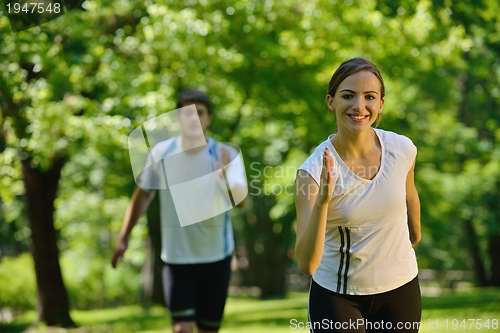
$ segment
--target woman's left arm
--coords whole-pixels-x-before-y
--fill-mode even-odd
[[[406,200],[408,220],[408,225],[410,236],[410,240],[413,247],[420,241],[421,237],[420,212],[420,203],[417,190],[415,184],[414,180],[414,176],[415,160],[408,174],[406,181]]]

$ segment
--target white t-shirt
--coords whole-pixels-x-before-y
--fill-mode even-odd
[[[415,159],[417,150],[411,140],[404,136],[391,132],[378,129],[374,129],[380,141],[382,153],[380,168],[372,180],[363,179],[350,170],[339,156],[331,142],[332,134],[327,140],[320,144],[299,169],[307,171],[319,186],[322,167],[322,154],[327,145],[333,154],[335,165],[335,183],[333,197],[328,207],[326,232],[323,256],[318,269],[313,275],[314,281],[325,288],[340,294],[361,295],[375,294],[393,290],[412,280],[418,273],[416,257],[409,238],[406,198],[406,179]]]
[[[234,239],[229,210],[232,206],[224,180],[214,173],[215,166],[220,157],[220,148],[224,147],[229,153],[231,161],[226,172],[226,178],[229,184],[239,184],[246,187],[246,179],[243,162],[238,156],[238,150],[209,138],[208,143],[201,151],[194,154],[189,154],[182,151],[180,137],[174,137],[159,143],[152,148],[150,156],[156,161],[161,161],[145,171],[140,177],[139,186],[145,190],[149,188],[167,188],[159,190],[161,219],[162,241],[162,249],[161,258],[165,263],[180,264],[208,263],[221,260],[230,255],[234,250]],[[181,191],[175,191],[180,185],[186,187]],[[217,208],[207,213],[207,208]],[[203,214],[209,218],[199,219]],[[158,182],[167,186],[158,186]],[[186,223],[190,218],[195,220]]]

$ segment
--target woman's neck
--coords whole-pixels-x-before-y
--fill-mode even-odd
[[[374,129],[370,128],[370,130],[358,133],[348,132],[348,133],[340,131],[333,136],[332,143],[338,153],[343,157],[359,158],[363,158],[370,155],[375,151],[380,151],[380,144],[377,136]]]

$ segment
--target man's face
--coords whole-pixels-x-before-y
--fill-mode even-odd
[[[209,113],[207,108],[204,104],[200,103],[194,103],[196,108],[197,113],[190,110],[182,110],[177,114],[177,118],[181,127],[181,132],[183,137],[190,138],[194,139],[202,135],[204,136],[206,135],[206,131],[211,122],[212,117]],[[187,103],[182,106],[187,106],[193,103]],[[201,126],[201,132],[200,132],[200,124]]]

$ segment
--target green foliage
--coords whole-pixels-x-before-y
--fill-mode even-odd
[[[282,256],[294,247],[294,204],[291,192],[295,170],[314,147],[336,130],[335,118],[327,113],[324,100],[328,82],[337,65],[348,57],[365,56],[378,64],[385,79],[387,94],[381,127],[409,136],[418,147],[416,178],[422,204],[423,242],[416,247],[421,268],[470,270],[473,263],[464,222],[471,220],[487,270],[493,268],[490,237],[500,233],[498,197],[500,190],[500,119],[498,113],[500,102],[500,34],[497,1],[460,2],[435,0],[375,1],[252,1],[130,1],[84,1],[84,11],[73,11],[38,28],[11,34],[5,14],[0,15],[0,119],[0,191],[3,219],[16,224],[20,240],[28,236],[23,210],[20,160],[29,156],[42,168],[48,167],[55,156],[67,157],[61,178],[55,218],[60,238],[65,279],[74,303],[81,308],[108,302],[131,302],[138,292],[138,267],[145,255],[140,239],[145,227],[134,232],[138,237],[127,253],[132,268],[131,276],[106,269],[129,196],[134,186],[127,150],[127,136],[133,128],[162,113],[174,109],[176,95],[185,88],[206,89],[215,106],[215,118],[210,131],[216,139],[233,142],[242,147],[250,189],[247,207],[237,217],[237,244],[247,247],[246,252],[270,261],[267,252]],[[8,101],[15,103],[15,113],[10,109]]]
[[[145,259],[144,241],[146,234],[146,230],[144,221],[138,224],[131,239],[125,260],[116,270],[112,269],[110,261],[114,244],[111,235],[112,230],[118,229],[121,224],[124,212],[128,203],[128,198],[104,199],[101,194],[75,189],[70,190],[64,186],[71,186],[65,181],[62,187],[63,191],[57,202],[56,224],[61,227],[61,233],[62,239],[60,245],[64,251],[62,255],[61,262],[67,288],[73,307],[80,308],[102,307],[113,305],[132,304],[139,301],[139,293],[141,281],[141,266]]]
[[[125,263],[120,268],[113,270],[107,257],[89,255],[88,251],[69,250],[64,252],[61,263],[64,274],[65,283],[71,302],[73,308],[80,309],[103,308],[109,306],[118,306],[130,304],[135,304],[139,302],[139,294],[141,279],[141,272],[140,267]]]
[[[9,308],[16,311],[24,311],[33,309],[36,303],[36,285],[33,262],[30,253],[24,253],[17,257],[3,257],[0,261],[0,281],[2,281],[0,288],[0,308]]]
[[[111,306],[120,306],[139,302],[139,294],[141,279],[141,267],[128,260],[116,270],[112,269],[107,257],[93,255],[88,251],[89,245],[85,249],[76,249],[65,251],[61,259],[61,263],[65,282],[73,308],[82,309]],[[24,253],[17,257],[2,257],[0,264],[0,276],[2,283],[0,287],[0,307],[18,311],[27,311],[35,308],[36,300],[36,283],[32,258],[29,253]],[[139,254],[140,239],[133,239],[131,246]],[[135,261],[144,260],[140,258]]]

